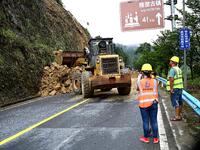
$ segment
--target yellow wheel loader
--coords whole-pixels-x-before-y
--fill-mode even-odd
[[[112,89],[113,88],[117,88],[120,95],[127,95],[130,93],[131,87],[131,75],[127,68],[126,70],[124,67],[124,64],[121,58],[116,54],[114,54],[114,49],[113,41],[112,43],[113,38],[95,38],[89,40],[89,48],[85,54],[86,54],[87,61],[88,63],[85,69],[86,70],[81,73],[81,88],[79,92],[83,94],[84,98],[88,98],[92,96],[94,94],[94,90],[96,89],[100,89],[103,91],[108,91]]]

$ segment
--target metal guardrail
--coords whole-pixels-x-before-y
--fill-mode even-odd
[[[183,90],[182,95],[182,99],[196,112],[200,117],[200,101],[196,98],[184,90]],[[162,82],[162,84],[166,85],[167,81],[167,80],[163,78],[158,76],[157,79],[158,81]]]

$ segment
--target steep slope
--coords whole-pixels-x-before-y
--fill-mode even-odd
[[[53,50],[61,49],[66,51],[77,50],[82,50],[87,44],[89,34],[76,20],[71,13],[66,10],[55,0],[19,0],[15,1],[11,0],[1,0],[0,3],[0,105],[14,102],[37,94],[40,84],[43,66],[50,64],[53,60],[52,53]]]

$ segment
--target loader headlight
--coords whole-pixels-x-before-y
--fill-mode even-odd
[[[122,58],[119,58],[119,62],[121,63],[123,61]]]
[[[96,61],[97,64],[101,63],[100,62],[99,58],[97,58]]]

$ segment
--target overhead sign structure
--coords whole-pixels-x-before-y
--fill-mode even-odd
[[[121,27],[122,31],[127,31],[144,29],[148,29],[163,28],[164,26],[163,4],[163,0],[131,0],[133,1],[124,2],[120,3],[121,22]]]
[[[180,48],[181,50],[185,50],[190,48],[190,29],[186,28],[181,28],[180,31],[180,39],[179,44],[180,42]]]

